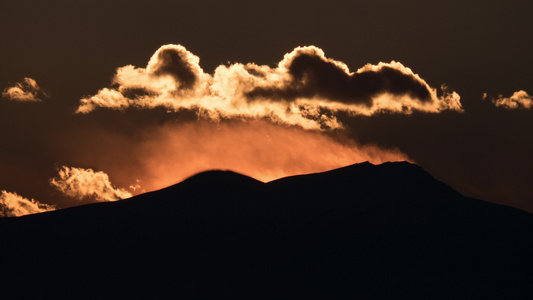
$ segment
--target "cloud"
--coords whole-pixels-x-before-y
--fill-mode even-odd
[[[268,181],[286,176],[325,171],[355,163],[369,161],[376,164],[389,161],[399,161],[410,160],[406,155],[397,149],[384,148],[373,145],[361,145],[343,136],[342,132],[330,131],[306,130],[298,126],[279,125],[265,120],[244,121],[240,120],[223,120],[217,123],[206,120],[197,120],[188,122],[170,122],[145,126],[138,132],[126,135],[121,131],[113,131],[105,126],[88,133],[71,143],[76,149],[69,150],[76,164],[90,164],[97,168],[104,169],[114,178],[114,182],[125,187],[139,179],[143,190],[149,191],[159,189],[179,182],[196,173],[212,169],[232,170],[263,181]],[[143,191],[135,189],[134,195]]]
[[[31,214],[39,213],[47,211],[55,210],[56,206],[44,204],[32,199],[30,200],[23,197],[15,193],[11,193],[4,190],[0,191],[0,217],[6,217],[21,216]]]
[[[181,90],[192,90],[200,79],[204,71],[199,66],[199,58],[188,51],[182,45],[166,45],[157,50],[150,60],[147,67],[147,73],[154,77],[158,78],[162,77],[169,76],[174,80],[176,91]]]
[[[41,97],[49,98],[50,96],[49,94],[41,90],[37,83],[34,79],[26,77],[22,82],[15,83],[15,85],[7,88],[3,90],[2,96],[14,101],[29,102],[38,102],[42,101]]]
[[[278,73],[278,79],[262,81],[244,94],[250,99],[258,98],[295,101],[302,99],[318,101],[323,100],[319,105],[335,110],[344,110],[359,114],[365,114],[369,115],[381,110],[408,112],[415,110],[437,112],[446,109],[461,110],[459,99],[449,93],[443,98],[439,98],[435,90],[429,87],[425,81],[398,62],[382,63],[375,65],[368,64],[355,72],[350,72],[348,68],[344,63],[327,58],[322,50],[316,47],[297,47],[293,52],[286,55],[273,72]],[[249,64],[248,70],[254,70],[261,78],[265,73]],[[384,94],[390,103],[379,101]]]
[[[512,96],[508,97],[502,97],[504,96],[499,94],[497,98],[492,98],[491,102],[498,107],[502,107],[508,109],[518,109],[520,108],[525,109],[529,109],[533,108],[533,96],[529,95],[526,91],[520,90],[521,91],[514,92]],[[487,93],[483,93],[483,100],[489,99]]]
[[[81,99],[77,113],[88,113],[99,107],[122,110],[130,107],[145,108],[164,107],[171,111],[192,110],[205,117],[217,120],[224,118],[261,118],[288,125],[297,125],[307,129],[333,129],[343,127],[337,118],[337,112],[347,112],[353,115],[371,115],[383,112],[391,112],[409,114],[415,111],[437,113],[445,110],[462,111],[459,95],[443,85],[439,91],[431,87],[421,78],[399,62],[368,64],[354,72],[350,71],[346,64],[326,57],[321,49],[313,46],[299,47],[284,56],[275,68],[263,65],[234,63],[217,67],[212,75],[204,73],[199,64],[200,59],[180,45],[165,45],[156,51],[145,69],[130,65],[118,68],[113,80],[113,86],[99,90],[97,94]]]
[[[132,194],[123,189],[113,187],[106,173],[89,169],[78,168],[63,166],[59,171],[58,177],[50,179],[50,184],[68,196],[76,199],[81,200],[87,197],[93,197],[97,201],[114,201],[131,197]]]

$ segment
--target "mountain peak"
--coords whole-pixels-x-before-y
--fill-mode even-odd
[[[210,298],[228,295],[234,298],[256,298],[260,296],[298,295],[303,297],[364,298],[458,298],[508,297],[510,292],[531,296],[530,281],[533,276],[533,216],[525,212],[464,197],[434,178],[420,167],[405,161],[375,165],[367,162],[320,173],[287,177],[265,183],[234,172],[217,170],[199,173],[174,186],[121,201],[86,206],[0,222],[3,241],[0,248],[1,282],[32,298],[47,298],[57,292],[56,283],[62,282],[62,293],[78,294],[150,297],[155,290],[163,299],[172,296]],[[29,285],[37,288],[23,289]]]
[[[232,181],[245,182],[253,184],[258,184],[262,182],[248,176],[229,170],[224,170],[214,169],[198,173],[186,179],[181,183],[198,182],[230,182]]]

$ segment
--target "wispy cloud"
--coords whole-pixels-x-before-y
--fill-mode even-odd
[[[47,211],[55,210],[56,206],[44,204],[32,199],[30,200],[23,197],[15,193],[11,193],[4,190],[0,191],[0,217],[6,217],[21,216],[31,214],[39,213]]]
[[[336,113],[342,111],[355,115],[371,115],[383,112],[391,112],[409,114],[415,111],[435,113],[445,110],[462,111],[459,95],[443,85],[440,90],[431,87],[419,76],[399,62],[381,63],[374,65],[368,64],[352,73],[346,64],[326,57],[321,49],[313,46],[299,47],[284,56],[275,68],[263,65],[237,63],[219,66],[212,75],[205,73],[199,64],[200,59],[180,45],[165,45],[156,51],[144,69],[130,65],[118,68],[113,80],[113,86],[101,89],[97,94],[81,99],[77,113],[88,113],[99,107],[114,109],[164,107],[170,110],[194,110],[200,115],[213,119],[242,117],[247,118],[265,118],[278,123],[300,126],[307,129],[341,128],[342,124],[337,120]]]
[[[502,107],[508,109],[533,109],[533,96],[529,95],[525,90],[519,90],[521,91],[514,92],[512,96],[508,97],[503,97],[503,95],[498,95],[498,97],[490,99],[493,104],[498,107]],[[487,93],[483,93],[483,100],[489,99]]]
[[[329,132],[314,130],[306,130],[298,126],[284,126],[264,120],[243,121],[237,120],[224,120],[216,123],[204,120],[146,125],[133,136],[111,131],[105,128],[85,134],[76,141],[73,155],[80,164],[91,163],[95,168],[107,171],[116,183],[126,188],[139,179],[142,189],[127,189],[134,194],[159,189],[179,182],[196,173],[212,169],[229,169],[263,181],[268,181],[286,176],[324,171],[356,163],[367,161],[378,164],[383,162],[411,160],[398,149],[371,145],[360,145],[339,131]]]
[[[40,88],[35,80],[31,78],[26,78],[21,82],[16,83],[12,86],[7,88],[2,92],[2,96],[9,99],[13,101],[28,102],[39,102],[43,100],[40,98],[48,98],[51,96],[46,92],[45,92]]]
[[[87,197],[92,197],[97,201],[114,201],[130,197],[133,195],[124,189],[114,187],[111,183],[107,174],[101,171],[95,171],[91,169],[75,168],[73,167],[63,166],[59,171],[58,177],[50,179],[50,184],[68,196],[76,199],[81,200]]]

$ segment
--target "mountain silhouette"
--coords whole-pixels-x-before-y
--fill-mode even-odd
[[[266,183],[229,171],[210,171],[198,174],[170,187],[116,202],[98,203],[16,218],[0,219],[1,246],[0,250],[1,294],[8,298],[230,298],[234,299],[279,298],[416,298],[420,299],[481,298],[533,298],[533,215],[517,209],[465,197],[435,179],[419,166],[405,162],[377,164],[361,163],[326,172],[288,177]]]

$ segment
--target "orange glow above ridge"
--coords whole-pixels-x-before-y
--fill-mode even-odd
[[[115,149],[110,145],[106,146],[109,153],[120,152],[118,159],[116,155],[99,155],[94,167],[109,174],[115,184],[120,187],[126,187],[139,182],[141,189],[135,190],[133,194],[159,189],[179,182],[199,172],[215,169],[230,170],[244,174],[265,182],[286,176],[324,171],[356,163],[367,161],[377,164],[389,161],[398,161],[409,160],[406,155],[397,150],[387,150],[371,145],[359,145],[348,139],[334,138],[324,132],[304,130],[298,127],[289,127],[276,125],[266,121],[236,121],[216,123],[196,121],[182,124],[166,124],[156,128],[147,129],[141,136],[141,143],[113,141],[120,149]]]

